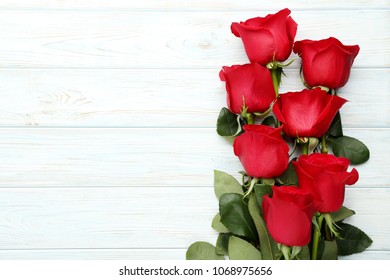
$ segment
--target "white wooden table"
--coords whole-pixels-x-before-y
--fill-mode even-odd
[[[170,0],[83,0],[26,0],[20,1],[0,0],[0,259],[184,259],[186,248],[194,241],[202,240],[214,243],[217,235],[209,226],[218,206],[213,193],[213,168],[235,174],[242,168],[229,143],[215,133],[215,123],[220,108],[225,105],[225,85],[218,80],[219,69],[224,65],[241,64],[247,61],[241,41],[230,33],[230,23],[275,12],[288,6],[299,25],[297,39],[337,37],[347,44],[360,44],[361,51],[357,58],[348,84],[340,90],[340,95],[350,100],[341,110],[346,134],[362,139],[371,149],[371,161],[358,167],[361,178],[355,186],[348,187],[345,205],[355,210],[358,214],[348,221],[361,228],[371,236],[375,243],[365,253],[348,257],[360,259],[390,259],[390,48],[390,0],[317,1],[207,0],[178,1]],[[298,76],[299,59],[286,72],[281,92],[302,89]]]

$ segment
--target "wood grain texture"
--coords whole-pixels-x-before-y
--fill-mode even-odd
[[[177,249],[167,248],[165,249],[60,249],[24,250],[0,250],[0,260],[80,260],[185,260],[186,249]],[[339,257],[342,260],[390,260],[390,255],[389,251],[366,250],[362,253]]]
[[[101,129],[0,129],[0,158],[7,159],[0,162],[0,187],[55,187],[134,186],[146,187],[155,186],[211,186],[213,182],[213,170],[218,169],[237,176],[242,167],[237,157],[233,154],[231,144],[216,134],[215,129],[189,128],[163,129],[159,128],[145,129],[117,129],[113,128]],[[390,146],[388,142],[389,129],[366,129],[363,134],[361,129],[345,129],[344,134],[361,139],[371,150],[371,159],[368,163],[358,166],[361,178],[356,186],[361,187],[385,187],[390,185],[390,178],[388,174],[390,163],[385,155],[390,155]]]
[[[219,110],[225,105],[226,96],[224,83],[218,79],[219,68],[214,69],[187,69],[179,71],[172,69],[146,69],[142,70],[118,69],[2,69],[0,76],[0,126],[33,126],[100,127],[104,126],[115,127],[203,127],[214,128]],[[342,108],[343,127],[390,127],[390,69],[354,69],[346,86],[338,91],[340,95],[350,101]],[[297,69],[287,69],[280,92],[297,91],[303,88]]]
[[[204,12],[200,13],[188,12],[155,12],[151,15],[146,12],[88,12],[82,11],[62,12],[1,10],[0,15],[0,25],[4,27],[0,31],[0,55],[1,67],[56,68],[176,68],[215,68],[223,65],[238,64],[247,61],[241,41],[230,32],[230,23],[257,16],[260,12]],[[320,39],[332,36],[341,38],[344,44],[359,44],[361,51],[355,62],[355,67],[381,67],[390,65],[390,48],[389,39],[390,11],[386,9],[363,11],[354,10],[340,11],[324,11],[316,13],[298,11],[293,13],[293,17],[300,24],[296,39]],[[299,67],[298,59],[292,67]],[[364,37],[360,36],[364,29]]]
[[[348,221],[366,231],[374,241],[368,251],[342,259],[390,259],[390,225],[384,222],[390,219],[390,178],[388,174],[390,149],[390,4],[388,0],[313,1],[283,0],[278,1],[248,0],[244,3],[234,0],[151,0],[139,1],[117,0],[26,0],[20,1],[0,0],[0,209],[0,259],[184,259],[186,249],[193,241],[202,240],[214,243],[217,236],[209,224],[219,206],[212,190],[214,168],[238,176],[242,166],[232,152],[231,143],[215,133],[215,122],[220,108],[225,105],[225,86],[218,78],[218,72],[222,65],[242,64],[248,62],[240,40],[230,33],[230,22],[266,15],[288,6],[299,25],[297,39],[320,39],[332,36],[340,38],[345,44],[359,44],[361,49],[353,68],[349,83],[339,91],[340,96],[350,100],[341,110],[346,134],[358,138],[367,144],[371,151],[371,161],[358,167],[360,179],[356,185],[347,188],[345,205],[358,213]],[[301,63],[298,58],[287,71],[280,92],[303,89],[297,73]]]
[[[350,0],[346,1],[328,0],[330,1],[288,0],[271,1],[261,0],[247,0],[243,3],[235,0],[184,0],[180,1],[176,0],[145,0],[141,1],[115,0],[108,1],[104,0],[85,0],[81,1],[75,0],[27,0],[21,1],[1,0],[0,4],[0,8],[8,9],[12,8],[31,9],[73,9],[104,10],[111,9],[148,10],[158,11],[165,10],[177,10],[181,11],[186,10],[196,11],[223,10],[246,10],[273,9],[278,10],[287,7],[294,9],[306,10],[325,9],[363,9],[388,7],[389,3],[385,0]]]
[[[36,188],[0,189],[0,244],[2,249],[88,249],[92,248],[103,249],[159,249],[170,248],[182,249],[199,240],[215,243],[217,234],[210,226],[211,221],[219,206],[212,188],[187,187],[175,188],[116,188],[108,187],[106,188]],[[388,239],[390,224],[382,222],[390,219],[390,189],[356,188],[347,188],[345,205],[355,210],[358,214],[348,220],[348,222],[359,227],[370,235],[374,242],[369,250],[390,250]]]
[[[61,249],[19,250],[0,250],[0,260],[76,260],[185,260],[186,249],[177,249],[167,248],[165,249]],[[369,251],[370,260],[373,256],[381,259],[386,259],[386,255],[383,256],[383,252]]]

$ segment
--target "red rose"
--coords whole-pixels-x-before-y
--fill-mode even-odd
[[[265,67],[257,63],[251,63],[253,64],[238,65],[234,65],[230,67],[224,66],[219,75],[221,80],[226,82],[227,98],[227,104],[230,111],[236,114],[240,114],[244,104],[247,108],[247,112],[251,113],[258,112],[263,112],[269,109],[271,103],[275,100],[276,96],[270,71]]]
[[[251,62],[258,62],[263,65],[265,65],[275,60],[281,62],[286,60],[290,56],[294,40],[297,30],[297,23],[289,16],[291,11],[288,9],[284,9],[274,14],[270,14],[263,18],[259,17],[248,19],[247,21],[238,23],[236,22],[232,23],[231,28],[233,34],[242,39],[247,56]]]
[[[263,125],[246,125],[242,128],[246,131],[235,139],[233,146],[235,155],[238,156],[247,174],[252,177],[261,178],[271,178],[279,176],[286,170],[289,160],[289,148],[281,136],[282,127],[277,129]]]
[[[275,187],[274,185],[272,199],[266,194],[262,203],[262,207],[265,221],[269,232],[272,237],[276,242],[289,246],[305,246],[311,241],[311,227],[314,210],[312,202],[311,195],[302,191],[294,186],[288,186]]]
[[[280,122],[284,124],[284,131],[291,137],[315,137],[320,138],[326,133],[330,126],[333,119],[338,111],[347,100],[337,96],[333,96],[328,94],[319,88],[311,90],[306,89],[300,92],[290,92],[280,95],[273,107],[273,111]]]
[[[305,81],[310,87],[319,86],[324,86],[333,89],[339,88],[345,85],[349,79],[350,71],[355,58],[359,52],[359,45],[347,46],[343,45],[340,41],[335,38],[331,37],[330,38],[318,41],[306,40],[295,42],[293,50],[302,58],[302,70]]]
[[[334,212],[340,209],[344,201],[345,185],[352,185],[357,182],[359,175],[355,167],[351,172],[347,172],[350,161],[345,158],[339,158],[330,154],[323,154],[315,153],[313,154],[300,156],[297,161],[293,162],[298,177],[299,187],[304,191],[311,192],[316,210],[322,213]]]

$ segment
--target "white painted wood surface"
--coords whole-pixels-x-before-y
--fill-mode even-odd
[[[198,240],[215,242],[216,234],[209,225],[218,206],[212,190],[213,168],[236,174],[242,168],[233,154],[230,143],[215,133],[215,122],[220,108],[225,105],[225,89],[217,77],[221,66],[247,62],[240,40],[230,33],[230,23],[265,14],[287,7],[292,8],[292,15],[299,25],[297,39],[337,37],[347,44],[359,44],[362,50],[356,60],[349,83],[338,93],[351,101],[341,110],[346,134],[359,138],[371,148],[371,161],[358,167],[361,178],[356,185],[347,189],[346,205],[358,212],[349,222],[366,231],[375,241],[368,251],[346,259],[390,259],[390,227],[388,223],[390,210],[390,78],[390,6],[388,0],[315,1],[211,0],[185,1],[163,0],[127,1],[77,0],[0,0],[0,189],[0,259],[184,259],[187,246]],[[301,86],[297,72],[299,65],[298,59],[286,72],[281,91],[301,90]]]
[[[0,10],[0,25],[7,27],[0,29],[0,59],[2,67],[57,68],[137,68],[192,68],[214,68],[220,65],[239,64],[248,61],[240,40],[230,33],[230,22],[243,20],[260,14],[266,14],[267,11],[218,12],[214,11],[191,12],[187,11],[144,12],[118,11],[40,11],[20,10],[16,11]],[[326,38],[330,36],[339,37],[346,44],[359,44],[361,48],[360,54],[355,63],[355,67],[376,67],[389,66],[390,60],[388,41],[383,32],[388,29],[390,22],[390,10],[356,10],[348,11],[348,17],[345,10],[325,10],[320,12],[294,11],[294,18],[299,24],[297,39],[311,38],[316,39]],[[293,67],[299,67],[298,59]]]
[[[214,128],[217,116],[225,98],[225,86],[218,78],[219,67],[214,69],[112,69],[108,70],[94,69],[8,69],[0,72],[0,105],[0,125],[5,126],[29,126],[104,127],[189,127],[189,126]],[[390,83],[388,79],[390,72],[387,68],[374,68],[364,69],[358,68],[353,70],[348,84],[338,91],[340,95],[350,101],[342,110],[344,127],[390,127],[390,111],[388,107],[390,100]],[[302,90],[302,86],[297,69],[286,69],[287,78],[282,81],[281,92]]]
[[[333,9],[359,9],[363,10],[369,8],[382,8],[388,5],[388,0],[347,0],[342,2],[335,0],[309,1],[311,0],[283,0],[273,1],[251,0],[246,0],[245,5],[235,0],[148,0],[144,1],[116,0],[109,1],[103,0],[86,0],[82,1],[76,0],[26,0],[20,1],[6,0],[2,0],[0,4],[0,8],[15,9],[37,9],[44,10],[48,9],[63,10],[79,9],[96,10],[124,9],[135,10],[154,10],[158,11],[175,10],[181,11],[185,10],[196,11],[200,10],[203,11],[211,10],[216,11],[235,10],[261,10],[259,9],[275,10],[282,9],[286,7],[297,10]]]

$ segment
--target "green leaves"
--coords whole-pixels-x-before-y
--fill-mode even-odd
[[[358,228],[349,224],[340,222],[336,223],[342,228],[339,231],[341,239],[336,240],[338,248],[338,255],[348,255],[362,252],[372,244],[372,239],[368,237],[365,233]]]
[[[241,127],[244,123],[240,116],[232,113],[226,107],[222,108],[219,114],[217,121],[217,133],[221,136],[235,136],[239,134],[242,130]]]
[[[283,68],[291,64],[294,60],[283,64],[274,58],[265,65],[270,72],[275,93],[270,104],[256,104],[256,97],[262,84],[262,71],[267,69],[253,68],[255,72],[249,73],[252,68],[245,68],[241,66],[223,67],[220,77],[226,84],[230,100],[237,101],[239,106],[226,106],[220,110],[217,121],[217,133],[227,141],[232,143],[238,135],[244,133],[243,126],[248,129],[239,139],[243,140],[240,158],[246,169],[242,174],[242,180],[237,181],[233,176],[220,171],[214,170],[214,192],[219,201],[219,212],[213,217],[211,227],[219,233],[215,248],[206,242],[194,244],[189,258],[200,259],[215,258],[215,254],[222,256],[229,256],[231,260],[290,259],[337,259],[339,249],[342,254],[358,252],[370,245],[372,241],[364,232],[350,225],[341,223],[356,212],[344,207],[334,213],[318,206],[315,200],[326,200],[327,196],[342,196],[345,194],[330,193],[313,194],[313,211],[317,211],[313,219],[313,228],[311,243],[304,246],[288,246],[295,244],[293,236],[289,239],[281,240],[284,244],[277,244],[270,235],[262,211],[262,202],[267,200],[267,196],[272,197],[273,187],[294,186],[306,192],[310,186],[305,187],[305,178],[308,185],[315,185],[316,181],[321,180],[321,184],[329,184],[323,188],[331,190],[337,179],[330,175],[318,174],[324,168],[317,168],[321,165],[327,166],[326,161],[333,162],[334,156],[323,156],[331,151],[337,157],[348,158],[351,164],[360,164],[366,162],[370,156],[369,149],[361,141],[343,134],[342,122],[339,110],[346,100],[336,96],[338,85],[329,83],[319,87],[322,91],[305,83],[301,66],[301,80],[310,92],[318,91],[321,96],[310,96],[311,100],[299,96],[293,101],[280,103],[279,88],[284,73]],[[270,211],[266,216],[268,225],[274,222],[275,230],[283,232],[287,235],[296,233],[288,230],[297,230],[297,227],[286,228],[285,219],[294,219],[288,221],[297,225],[300,221],[293,221],[296,217],[287,211],[283,212],[284,218],[277,217]],[[278,172],[277,167],[283,166],[283,159],[307,155],[308,164],[302,164],[298,174],[304,176],[299,181],[294,166],[296,158],[290,161],[284,173]],[[302,200],[302,204],[306,204],[306,194],[287,189],[279,188],[281,199],[291,203],[290,194],[296,200]],[[284,142],[289,148],[285,153],[285,157],[275,154],[277,137],[281,136]],[[305,118],[314,119],[318,113],[320,117],[313,128],[293,129],[305,124]],[[347,183],[355,183],[357,174],[355,169],[354,173]],[[260,158],[256,153],[256,149],[269,152]],[[273,167],[272,161],[277,162],[275,170],[267,170]],[[248,78],[248,74],[256,74],[256,79]],[[249,172],[248,165],[259,172]],[[339,233],[337,224],[344,225]],[[196,251],[202,249],[206,251],[204,255]],[[317,176],[311,176],[311,167]],[[336,172],[337,167],[328,167]],[[297,144],[302,144],[301,148],[297,150]],[[307,226],[307,236],[311,231]],[[232,75],[226,74],[233,69]],[[251,127],[254,133],[249,133]],[[270,231],[276,237],[276,232]],[[276,114],[270,114],[274,110]]]
[[[370,154],[368,149],[365,144],[358,140],[354,138],[347,136],[340,137],[329,137],[328,140],[332,147],[333,152],[336,156],[348,158],[351,162],[351,164],[360,164],[366,162],[369,158]]]
[[[221,217],[221,221],[224,226],[232,233],[236,235],[246,237],[253,241],[257,241],[258,239],[256,231],[256,228],[249,212],[248,207],[244,204],[242,195],[233,193],[224,193],[220,198],[219,206],[219,210]]]
[[[343,136],[343,132],[341,119],[340,112],[337,112],[336,116],[335,116],[327,133],[330,136],[336,137],[340,137]]]
[[[220,215],[218,212],[214,218],[213,217],[212,224],[212,228],[218,232],[221,233],[228,233],[229,231],[220,221]]]
[[[244,187],[232,176],[226,173],[215,170],[214,175],[215,194],[219,200],[219,212],[213,217],[212,226],[219,234],[215,247],[208,242],[196,242],[189,247],[186,254],[187,260],[224,260],[226,255],[232,260],[276,260],[282,258],[282,253],[278,245],[269,234],[266,224],[262,215],[261,206],[264,195],[272,195],[272,186],[276,181],[262,179],[260,183],[254,184],[254,191],[244,199]],[[341,227],[339,231],[340,239],[333,240],[333,237],[324,232],[319,244],[318,259],[337,259],[339,255],[347,255],[362,252],[373,242],[363,231],[351,225],[341,222],[345,219],[355,214],[355,212],[343,206],[336,212],[328,215],[332,217],[332,221]],[[291,161],[286,172],[277,179],[279,184],[288,185],[297,185],[297,177]],[[308,246],[303,246],[296,257],[301,260],[310,259],[310,251]]]
[[[281,184],[287,186],[292,185],[297,186],[298,184],[298,178],[294,167],[292,161],[290,161],[286,170],[282,175],[278,177],[278,182],[279,180]]]
[[[216,245],[216,253],[220,255],[228,255],[228,244],[230,236],[232,236],[232,234],[230,233],[220,233],[217,240]]]
[[[338,222],[343,220],[355,214],[355,212],[344,206],[342,206],[338,211],[331,214],[334,222]]]
[[[325,241],[327,240],[323,241],[323,250],[321,259],[324,260],[337,260],[338,258],[338,251],[337,244],[335,240],[329,241]]]
[[[228,174],[221,171],[215,170],[214,171],[214,190],[216,195],[218,199],[224,194],[227,193],[233,193],[242,194],[243,196],[243,191],[241,186],[236,179],[232,176]]]
[[[186,253],[186,259],[189,260],[224,260],[223,256],[217,254],[215,248],[212,244],[205,242],[194,242],[188,249]]]
[[[334,155],[347,158],[351,161],[351,164],[360,164],[365,162],[369,159],[370,155],[369,150],[365,144],[358,140],[354,138],[348,136],[344,136],[342,126],[340,113],[338,112],[333,120],[330,128],[327,133],[329,136],[327,140],[330,144],[332,148]]]
[[[276,122],[274,117],[273,116],[269,116],[265,118],[262,122],[262,124],[268,126],[275,127]]]
[[[269,234],[264,220],[260,214],[260,210],[257,204],[256,199],[252,194],[249,198],[248,207],[250,214],[253,219],[260,241],[260,251],[261,249],[263,259],[267,260],[271,260],[278,259],[280,255],[280,251],[277,246],[276,242],[271,238]]]
[[[232,260],[261,260],[262,258],[260,251],[256,249],[253,245],[246,241],[240,238],[233,236],[231,236],[229,240],[228,249],[229,259]]]
[[[272,196],[272,187],[271,185],[257,184],[254,187],[256,199],[259,207],[259,212],[262,213],[262,210],[260,209],[262,206],[263,198],[266,194],[270,194],[268,195]],[[253,219],[253,216],[252,217]]]
[[[308,246],[306,245],[301,248],[301,250],[297,256],[297,259],[302,260],[310,260],[310,251]]]
[[[255,187],[256,196],[252,194],[247,205],[247,199],[244,199],[242,187],[235,178],[228,174],[220,171],[214,170],[214,185],[215,193],[219,200],[219,212],[214,218],[212,222],[212,227],[220,233],[217,241],[215,250],[218,255],[229,255],[230,259],[244,260],[255,259],[261,259],[264,250],[264,259],[272,259],[280,257],[280,252],[276,244],[269,235],[258,204],[257,199],[261,201],[263,196],[267,193],[273,193],[270,185],[258,184]],[[259,236],[261,240],[260,245],[261,253],[254,245],[259,246]]]

